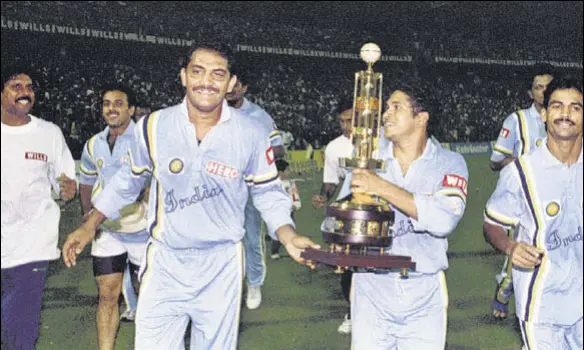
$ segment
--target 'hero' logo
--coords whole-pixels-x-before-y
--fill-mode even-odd
[[[443,180],[443,187],[450,187],[457,188],[461,190],[466,197],[467,194],[467,188],[468,184],[467,180],[460,176],[451,174],[446,174]]]
[[[211,174],[230,179],[235,179],[239,177],[239,172],[237,169],[233,168],[221,163],[211,160],[207,164],[205,168],[206,171]]]

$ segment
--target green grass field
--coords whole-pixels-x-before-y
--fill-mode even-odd
[[[505,322],[495,322],[490,317],[490,304],[495,285],[494,277],[503,262],[503,257],[494,253],[484,241],[482,234],[483,208],[496,183],[497,175],[490,170],[487,156],[466,156],[470,173],[468,203],[464,217],[449,239],[450,269],[446,272],[450,299],[447,349],[519,349],[521,344],[520,333],[516,325],[512,308],[510,317]],[[268,274],[263,290],[263,302],[259,309],[252,311],[242,308],[240,328],[239,348],[252,350],[291,349],[350,349],[350,336],[338,334],[337,329],[346,311],[339,284],[340,277],[334,273],[332,268],[320,265],[314,272],[293,262],[286,257],[276,261],[268,260]],[[97,302],[97,292],[92,273],[89,249],[86,248],[77,266],[67,270],[61,261],[52,262],[44,294],[40,336],[37,346],[38,350],[53,349],[97,349],[95,313]],[[322,176],[321,172],[305,174],[301,177],[306,181],[299,182],[303,206],[296,216],[298,231],[322,243],[319,226],[323,217],[322,213],[313,209],[309,198],[320,189]],[[61,222],[61,246],[64,238],[80,221],[80,212],[78,202],[73,202],[65,207]],[[134,324],[122,323],[118,334],[117,349],[133,349]]]

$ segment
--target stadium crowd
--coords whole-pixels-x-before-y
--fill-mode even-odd
[[[488,4],[457,4],[454,10],[460,14],[456,21],[447,21],[436,12],[426,12],[427,18],[413,29],[396,18],[381,27],[358,23],[354,26],[343,26],[341,35],[335,26],[317,26],[313,23],[305,23],[298,21],[292,23],[280,22],[274,26],[273,9],[266,4],[264,9],[253,9],[249,11],[232,4],[218,11],[216,5],[199,3],[195,12],[183,2],[150,2],[118,1],[90,1],[80,2],[58,1],[49,2],[33,1],[2,1],[2,16],[7,19],[51,24],[70,25],[106,30],[146,34],[187,39],[215,36],[220,32],[223,39],[233,43],[303,49],[324,50],[346,52],[363,44],[364,37],[376,42],[391,42],[391,55],[406,55],[429,54],[448,57],[479,57],[495,59],[538,59],[581,62],[582,58],[582,45],[574,45],[569,35],[577,37],[577,33],[567,33],[566,40],[552,42],[537,40],[539,31],[508,31],[515,26],[522,26],[528,18],[514,18],[510,27],[493,28],[490,16],[477,16],[476,13],[487,10]],[[369,15],[388,12],[406,13],[414,6],[428,6],[423,4],[399,4],[395,3],[382,5],[363,4],[359,7],[369,7]],[[350,6],[345,10],[340,9],[335,15],[339,23],[355,22]],[[527,11],[550,4],[512,4],[508,11],[522,11],[528,17]],[[306,12],[310,9],[292,4],[300,12]],[[107,13],[123,13],[123,16],[111,16]],[[263,11],[262,16],[257,16],[257,11]],[[502,19],[506,14],[498,14]],[[426,11],[435,11],[429,7]],[[547,9],[540,9],[544,14]]]
[[[177,74],[181,48],[80,37],[55,35],[3,30],[2,66],[21,61],[40,72],[40,95],[34,113],[61,126],[75,157],[79,157],[83,141],[102,127],[98,104],[99,88],[105,82],[116,81],[125,83],[138,93],[140,103],[156,109],[177,103],[183,94]],[[164,21],[165,16],[154,16],[154,4],[147,3],[90,1],[81,5],[76,2],[2,2],[2,17],[17,20],[62,24],[189,38],[212,35],[232,43],[346,51],[352,47],[356,53],[368,33],[346,28],[342,36],[337,35],[339,30],[287,25],[271,26],[269,32],[261,22],[204,9],[196,19],[190,11],[180,11],[182,4],[170,2],[166,11],[179,17],[172,21]],[[325,145],[339,132],[336,120],[339,102],[353,97],[354,72],[365,68],[363,62],[355,60],[277,55],[269,55],[245,52],[240,54],[240,61],[245,63],[245,71],[253,73],[248,98],[268,111],[281,129],[293,133],[295,141],[291,148],[304,149],[310,144],[316,149]],[[523,76],[526,67],[438,63],[415,58],[412,62],[378,62],[374,68],[384,74],[385,96],[390,91],[392,83],[414,73],[435,87],[442,103],[443,121],[435,136],[443,142],[490,141],[495,139],[501,123],[508,113],[529,103]],[[443,54],[451,57],[455,56],[524,59],[539,57],[538,50],[553,55],[552,59],[582,61],[581,44],[569,50],[539,48],[546,43],[528,42],[523,46],[510,40],[497,47],[498,41],[483,40],[463,31],[448,31],[445,23],[444,29],[436,28],[431,32],[420,31],[404,37],[404,30],[376,34],[387,36],[380,43],[384,52],[407,55]],[[125,17],[103,15],[109,11],[124,11]],[[390,51],[383,47],[385,42],[391,42]]]

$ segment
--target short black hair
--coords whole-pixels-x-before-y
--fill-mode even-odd
[[[126,95],[128,102],[129,107],[136,107],[137,105],[137,101],[136,96],[132,90],[127,86],[123,84],[119,83],[109,83],[102,86],[101,91],[101,99],[103,102],[103,98],[106,92],[117,91],[123,92]]]
[[[338,115],[339,115],[345,111],[353,108],[354,104],[352,99],[345,98],[347,99],[342,99],[339,101],[338,108]]]
[[[193,53],[198,50],[208,50],[217,52],[222,57],[227,60],[228,65],[228,69],[231,75],[233,75],[232,68],[236,65],[236,61],[233,49],[229,44],[221,42],[215,41],[202,41],[195,41],[188,50],[186,55],[187,56],[183,57],[182,68],[187,68],[191,60]]]
[[[277,170],[282,172],[287,170],[289,163],[284,159],[277,159],[275,163],[276,163],[276,166]]]
[[[2,92],[5,86],[10,80],[14,79],[17,75],[24,74],[30,77],[33,83],[35,90],[38,88],[37,72],[33,69],[23,65],[18,64],[6,67],[2,67],[1,73],[2,81]]]
[[[530,90],[532,87],[534,78],[537,76],[550,75],[554,78],[556,73],[556,68],[550,64],[546,63],[537,63],[529,68],[525,76],[525,85],[527,90]]]
[[[565,76],[560,78],[556,78],[551,81],[544,92],[544,108],[548,108],[549,104],[550,98],[553,92],[557,90],[568,89],[577,89],[582,95],[582,81],[574,77],[569,76]]]
[[[232,75],[236,75],[241,84],[248,87],[256,85],[256,77],[253,69],[249,65],[244,62],[248,62],[243,58],[241,53],[234,53],[234,63],[232,66],[231,71]]]
[[[428,112],[429,116],[427,131],[428,136],[436,134],[442,114],[442,107],[436,91],[429,83],[418,80],[408,81],[399,82],[392,91],[400,91],[408,95],[410,99],[415,112],[414,114],[422,112]]]

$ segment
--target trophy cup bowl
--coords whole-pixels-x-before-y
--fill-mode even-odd
[[[354,193],[325,207],[325,219],[322,226],[323,240],[330,245],[329,251],[306,249],[301,256],[311,262],[318,262],[337,267],[336,273],[349,269],[359,272],[386,271],[399,269],[403,276],[407,276],[407,272],[416,268],[410,257],[385,254],[392,243],[395,212],[376,196],[364,193]],[[347,169],[368,169],[374,171],[383,171],[386,164],[373,156],[377,150],[381,126],[382,74],[373,71],[372,66],[381,56],[381,49],[374,43],[366,43],[361,49],[361,57],[368,65],[368,70],[356,72],[355,77],[351,139],[354,149],[353,158],[339,158],[340,166]]]

